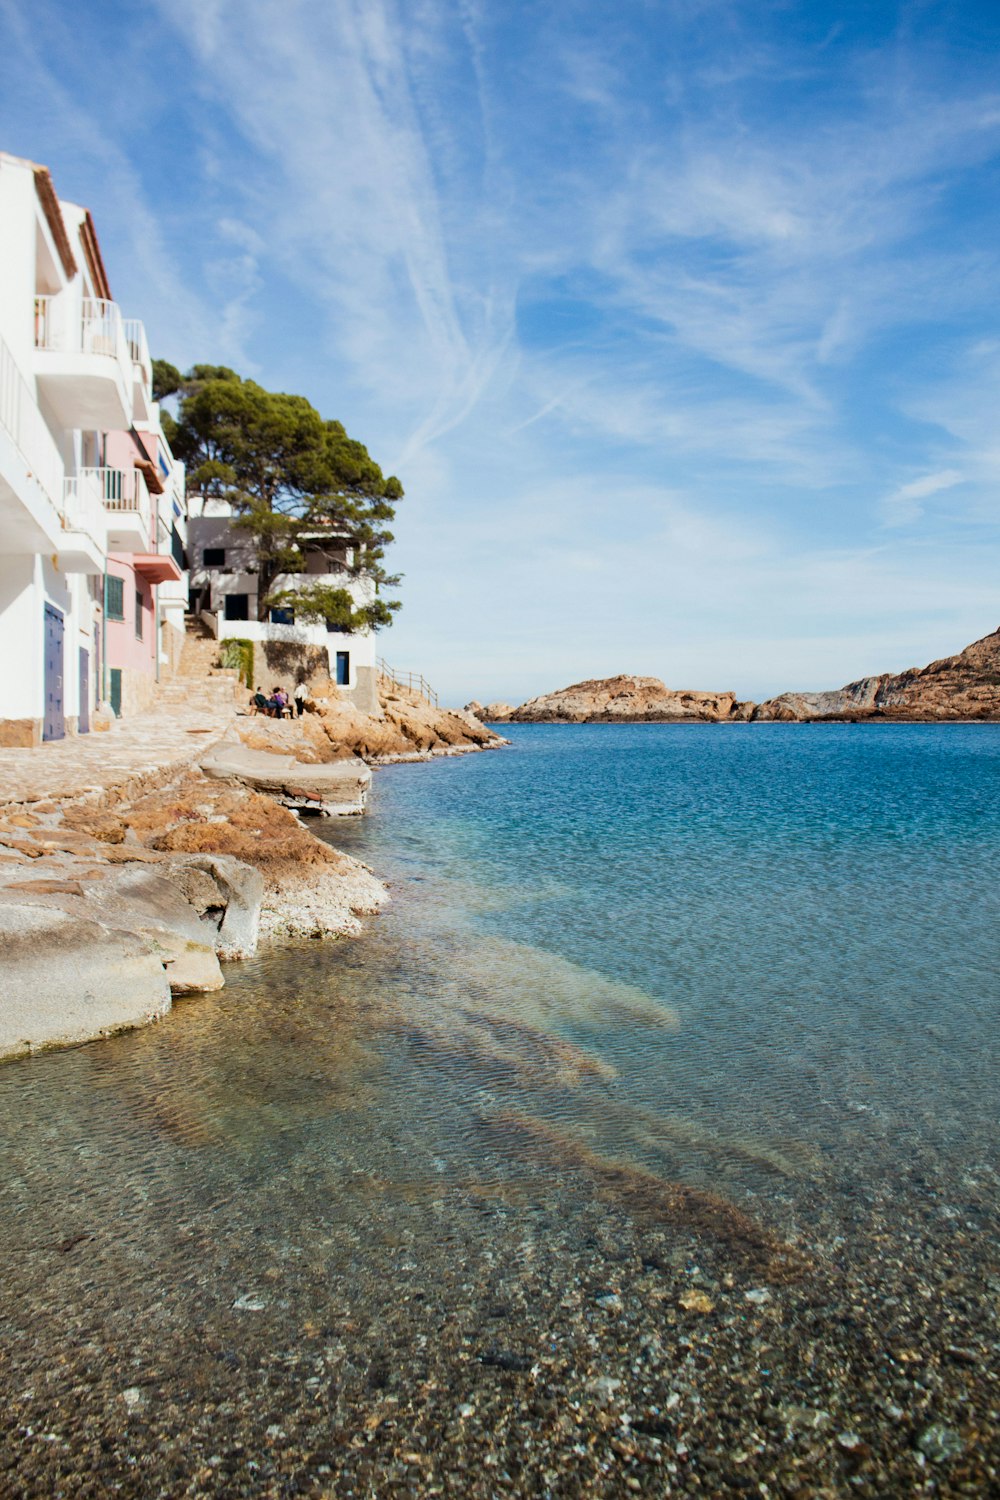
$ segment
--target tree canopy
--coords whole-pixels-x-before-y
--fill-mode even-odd
[[[187,463],[189,491],[229,502],[234,510],[234,523],[252,539],[258,576],[258,615],[263,621],[273,607],[293,608],[300,618],[326,618],[344,630],[389,625],[400,603],[378,597],[378,590],[400,580],[384,571],[383,556],[393,537],[387,526],[404,491],[396,476],[385,477],[362,443],[349,437],[341,422],[323,419],[305,397],[271,392],[224,366],[195,365],[184,377],[165,361],[154,361],[154,388],[161,398],[175,393],[179,398],[178,417],[167,435],[176,454]],[[329,577],[305,588],[279,587],[284,576],[304,571],[304,550],[335,552],[348,538],[354,560],[348,571],[374,579],[377,597],[367,605],[355,606],[347,589],[330,586]]]

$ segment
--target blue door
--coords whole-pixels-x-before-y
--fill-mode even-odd
[[[79,705],[78,732],[82,734],[89,732],[89,653],[86,648],[80,647],[79,652]]]
[[[45,610],[45,708],[43,728],[43,741],[64,738],[63,674],[64,670],[63,652],[64,618],[61,612],[46,603]]]
[[[340,686],[345,686],[349,685],[350,679],[350,671],[349,652],[339,650],[336,654],[336,683]]]

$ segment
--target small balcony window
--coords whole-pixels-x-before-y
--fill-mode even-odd
[[[109,574],[105,581],[105,615],[110,620],[124,620],[124,580]]]

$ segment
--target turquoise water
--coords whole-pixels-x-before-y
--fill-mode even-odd
[[[997,1068],[1000,728],[992,726],[512,726],[510,749],[378,771],[369,818],[312,826],[389,877],[394,901],[357,941],[278,944],[228,971],[225,991],[181,1003],[156,1027],[0,1068],[0,1490],[12,1496],[384,1496],[870,1495],[1000,1494],[1000,1442],[995,1414],[1000,1288],[1000,1075]]]
[[[832,1150],[858,1136],[857,1114],[867,1114],[870,1132],[919,1133],[930,1146],[991,1130],[997,1112],[996,1025],[1000,991],[1000,731],[991,726],[674,726],[511,726],[508,752],[380,773],[371,819],[350,830],[350,846],[403,881],[430,881],[440,904],[477,939],[493,937],[528,946],[635,989],[676,1019],[676,1029],[648,1028],[640,1016],[588,1017],[583,1031],[568,1008],[557,1029],[616,1065],[631,1103],[699,1119],[719,1130],[776,1132]]]

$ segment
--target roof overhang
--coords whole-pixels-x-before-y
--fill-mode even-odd
[[[139,554],[132,554],[131,561],[134,571],[151,584],[155,585],[167,582],[179,582],[182,577],[182,570],[171,554]]]

